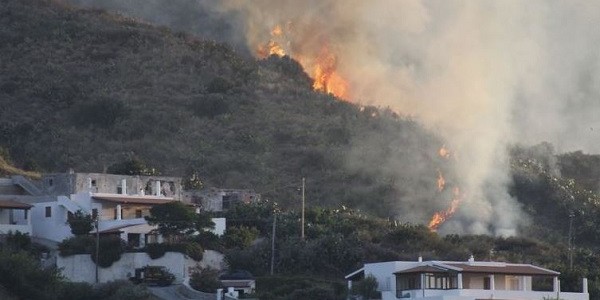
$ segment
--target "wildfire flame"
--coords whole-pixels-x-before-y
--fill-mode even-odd
[[[438,171],[437,186],[437,188],[439,192],[443,191],[444,187],[445,187],[445,183],[446,183],[442,173],[439,169]]]
[[[443,145],[439,150],[438,154],[442,157],[447,159],[450,158],[451,154],[450,150],[445,147],[447,146]]]
[[[457,209],[461,201],[462,197],[459,187],[454,187],[452,193],[452,200],[449,208],[443,211],[435,212],[428,224],[428,228],[432,231],[436,231],[446,220],[453,216]],[[442,192],[446,185],[446,181],[441,171],[442,170],[438,170],[437,187],[438,192]],[[439,149],[438,154],[442,157],[448,159],[451,157],[451,151],[444,145]]]
[[[347,99],[348,93],[348,83],[336,73],[337,59],[335,55],[331,52],[327,46],[323,46],[316,60],[316,63],[314,67],[313,78],[314,78],[313,89],[327,93],[333,94],[342,99]]]
[[[281,45],[288,45],[288,48],[292,48],[289,42],[285,42],[286,36],[284,30],[280,25],[276,25],[270,32],[271,37],[269,41],[258,46],[256,50],[256,55],[260,58],[266,58],[272,55],[276,55],[282,57],[285,55],[289,55],[294,58],[302,65],[306,72],[312,75],[313,80],[313,89],[315,90],[334,95],[339,98],[345,100],[349,99],[349,84],[337,71],[337,56],[331,50],[329,46],[325,42],[319,52],[303,53],[300,51],[307,51],[302,47],[296,47],[301,49],[287,49]]]
[[[434,213],[434,214],[427,227],[432,231],[437,231],[440,225],[442,224],[456,212],[461,201],[462,198],[459,187],[455,187],[453,190],[453,197],[449,208],[443,211],[438,212]]]

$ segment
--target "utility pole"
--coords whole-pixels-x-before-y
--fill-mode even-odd
[[[98,274],[99,270],[98,266],[99,262],[99,227],[98,214],[95,219],[96,235],[96,241],[95,266],[95,281],[97,285],[99,282],[99,278]]]
[[[572,270],[573,266],[573,253],[572,234],[572,230],[574,214],[573,212],[570,212],[569,217],[569,233],[568,240],[569,260],[569,269]]]
[[[301,229],[301,237],[303,240],[305,236],[304,227],[305,229],[304,223],[305,225],[305,179],[303,176],[302,181],[302,202]]]
[[[275,247],[276,227],[276,213],[274,210],[273,214],[272,233],[271,255],[271,262],[270,271],[270,275],[273,275],[274,273],[274,265],[275,251]]]

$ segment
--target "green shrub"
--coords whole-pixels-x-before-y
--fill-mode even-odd
[[[239,227],[232,226],[227,229],[223,238],[223,243],[226,248],[245,248],[250,246],[254,240],[258,239],[259,231],[254,227],[239,226]]]
[[[198,243],[205,249],[215,250],[216,251],[223,252],[224,250],[220,237],[213,233],[208,231],[203,231],[198,234],[199,235],[194,236],[194,241]]]
[[[189,242],[184,244],[185,246],[185,254],[189,256],[191,258],[196,261],[201,261],[203,257],[204,251],[204,250],[200,244],[193,242]]]
[[[142,286],[136,285],[126,280],[119,280],[115,281],[109,282],[99,285],[96,289],[94,293],[96,297],[93,299],[100,299],[123,300],[145,300],[150,298],[150,294],[147,289]],[[86,299],[93,298],[90,297]]]
[[[370,299],[374,298],[378,296],[377,287],[378,284],[376,278],[370,275],[357,282],[352,286],[352,290],[353,294],[362,296],[363,299]]]
[[[27,233],[22,233],[18,231],[14,232],[14,234],[11,230],[6,237],[6,245],[10,248],[14,250],[23,250],[27,251],[31,250],[31,239]]]
[[[93,224],[94,220],[90,214],[86,214],[80,210],[79,210],[69,217],[67,221],[71,229],[71,233],[76,236],[88,234],[93,228]]]
[[[126,247],[125,242],[121,240],[119,236],[108,236],[100,238],[99,248],[98,261],[96,262],[96,247],[93,248],[91,254],[92,261],[97,263],[101,267],[106,268],[111,266],[115,262],[119,260]]]
[[[146,245],[146,252],[151,259],[157,259],[164,256],[167,251],[167,246],[166,244],[162,244],[154,243],[155,244],[150,244]]]
[[[217,289],[221,287],[220,282],[218,278],[218,273],[216,270],[209,268],[203,268],[197,267],[192,273],[190,280],[190,286],[195,289],[203,292],[210,293],[215,293]]]
[[[65,239],[58,245],[59,253],[62,257],[78,254],[87,254],[92,253],[92,251],[95,247],[95,237],[86,235],[84,236],[77,236]]]

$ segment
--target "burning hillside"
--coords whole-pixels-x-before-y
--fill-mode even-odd
[[[342,77],[337,70],[338,60],[337,55],[331,51],[327,41],[323,43],[319,50],[303,53],[304,47],[293,47],[297,43],[292,41],[293,36],[285,32],[282,26],[277,25],[270,30],[270,39],[266,42],[255,47],[256,49],[256,55],[260,58],[265,58],[271,55],[283,56],[288,55],[295,59],[302,65],[305,70],[313,79],[313,88],[315,90],[334,95],[339,98],[345,100],[349,100],[349,84]],[[292,23],[288,22],[286,27],[291,31]]]

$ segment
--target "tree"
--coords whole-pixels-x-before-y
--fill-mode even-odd
[[[69,217],[67,221],[71,229],[71,233],[76,236],[88,234],[93,228],[93,224],[94,220],[90,214],[87,214],[80,210],[71,215]]]
[[[167,239],[178,238],[186,234],[190,234],[196,231],[202,231],[215,225],[207,214],[196,214],[192,208],[181,202],[176,201],[154,206],[150,211],[151,215],[146,217],[146,219],[150,225],[157,225],[158,227],[157,231]]]
[[[370,275],[355,283],[352,288],[353,293],[362,296],[364,300],[375,298],[377,297],[377,287],[378,283],[375,277]]]
[[[227,229],[225,234],[223,237],[224,246],[227,248],[245,248],[250,246],[252,242],[258,238],[259,231],[256,228],[243,226],[237,227],[232,226]]]

